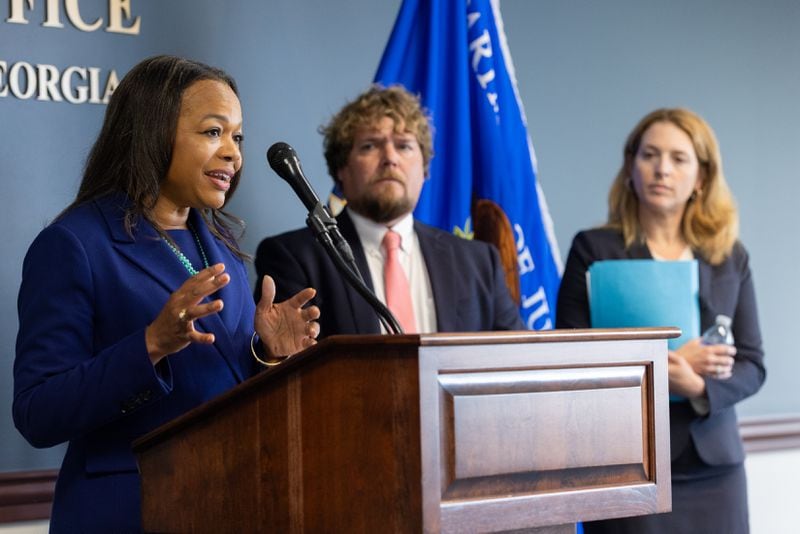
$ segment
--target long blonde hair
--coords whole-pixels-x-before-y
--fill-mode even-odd
[[[638,215],[639,201],[633,189],[631,182],[633,164],[644,134],[651,125],[658,122],[671,123],[686,133],[691,140],[699,163],[699,188],[688,201],[681,222],[681,230],[684,238],[692,249],[699,252],[705,260],[716,266],[729,256],[738,237],[738,215],[735,201],[723,175],[720,151],[714,132],[704,119],[688,109],[678,108],[663,108],[651,112],[640,121],[629,135],[624,147],[624,161],[611,187],[608,198],[609,210],[607,226],[622,231],[626,248],[638,241],[643,242],[644,237]]]

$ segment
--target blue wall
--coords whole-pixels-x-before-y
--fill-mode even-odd
[[[607,188],[619,165],[623,140],[636,121],[654,107],[684,105],[703,114],[717,131],[722,147],[726,173],[741,208],[742,238],[751,252],[770,373],[765,390],[741,407],[744,414],[800,412],[795,375],[800,374],[800,360],[792,354],[793,303],[800,300],[800,288],[792,280],[800,255],[793,219],[800,187],[794,155],[800,145],[800,41],[796,29],[800,16],[800,5],[792,0],[772,0],[757,5],[746,0],[675,0],[669,3],[616,0],[602,3],[585,0],[502,0],[503,17],[547,197],[563,256],[575,231],[604,221]],[[264,152],[274,141],[283,140],[295,146],[314,185],[322,193],[329,188],[316,127],[370,83],[401,0],[331,2],[303,0],[240,1],[176,0],[165,2],[131,0],[131,15],[141,19],[139,36],[77,30],[61,12],[64,29],[42,27],[46,1],[36,0],[27,25],[7,23],[11,1],[0,5],[0,61],[7,64],[3,88],[12,64],[52,64],[62,71],[72,65],[100,67],[101,87],[112,68],[121,76],[140,59],[158,53],[182,54],[226,68],[239,82],[245,117],[245,177],[231,208],[249,223],[243,246],[252,253],[262,236],[302,225],[306,214],[285,185],[266,168]],[[0,471],[58,466],[61,450],[34,451],[15,432],[10,416],[14,342],[17,326],[15,304],[23,256],[33,237],[74,197],[84,159],[103,119],[104,105],[18,99],[11,94],[0,98],[0,173],[5,190],[0,222],[6,230],[6,252],[0,260]],[[108,1],[79,1],[83,20],[108,19]]]

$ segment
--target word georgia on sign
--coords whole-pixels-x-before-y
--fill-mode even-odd
[[[92,103],[97,104],[106,104],[119,82],[117,73],[111,69],[106,76],[101,76],[101,69],[97,67],[70,66],[60,71],[53,65],[41,64],[33,65],[22,61],[10,64],[0,59],[0,98],[11,96],[24,100],[34,98],[40,101],[68,102],[74,104]],[[100,83],[104,77],[106,83]]]

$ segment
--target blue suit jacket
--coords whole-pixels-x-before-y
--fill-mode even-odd
[[[443,231],[415,221],[414,226],[426,264],[434,297],[438,332],[509,330],[525,330],[517,308],[508,292],[498,254],[494,247],[482,242],[465,240]],[[259,282],[256,286],[256,299],[260,298],[260,280],[266,273],[274,278],[277,286],[276,301],[287,298],[305,287],[313,287],[318,291],[313,303],[321,309],[320,338],[335,334],[369,334],[380,333],[380,325],[376,314],[366,302],[343,278],[309,229],[305,228],[265,239],[258,246],[255,263]],[[340,231],[352,247],[356,263],[370,289],[374,288],[363,247],[350,217],[345,209],[337,218]]]
[[[53,532],[131,532],[140,530],[140,486],[131,441],[234,386],[257,371],[249,350],[249,340],[253,330],[254,303],[250,294],[247,273],[241,261],[210,233],[198,213],[192,210],[190,218],[211,263],[224,263],[232,281],[216,295],[226,304],[220,313],[195,321],[198,329],[216,334],[215,345],[193,345],[162,360],[154,369],[145,348],[145,328],[155,319],[171,293],[187,280],[188,273],[148,222],[139,221],[133,238],[126,233],[122,220],[125,197],[108,197],[77,207],[42,231],[32,244],[25,259],[18,305],[20,327],[14,369],[13,419],[20,432],[37,448],[70,441],[57,483],[51,522]]]
[[[713,266],[699,258],[699,299],[702,331],[713,325],[716,315],[723,314],[732,318],[732,326],[737,352],[732,378],[724,380],[705,378],[710,410],[708,415],[698,415],[688,401],[670,404],[671,440],[671,455],[673,460],[685,452],[691,441],[694,445],[700,458],[706,465],[717,466],[736,464],[745,460],[735,410],[735,404],[758,391],[765,379],[762,344],[753,285],[747,253],[738,241],[731,255],[721,265]],[[589,266],[595,261],[609,259],[653,259],[645,244],[636,244],[626,249],[620,232],[607,229],[595,229],[578,233],[574,240],[567,261],[557,304],[557,328],[590,328],[590,319],[585,274]]]

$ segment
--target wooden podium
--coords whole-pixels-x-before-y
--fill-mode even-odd
[[[670,511],[671,505],[666,339],[680,335],[676,328],[627,329],[385,336],[334,336],[139,439],[134,445],[142,477],[143,525],[146,532],[321,532],[342,533],[485,532],[520,530],[542,533],[574,532],[574,522]]]

